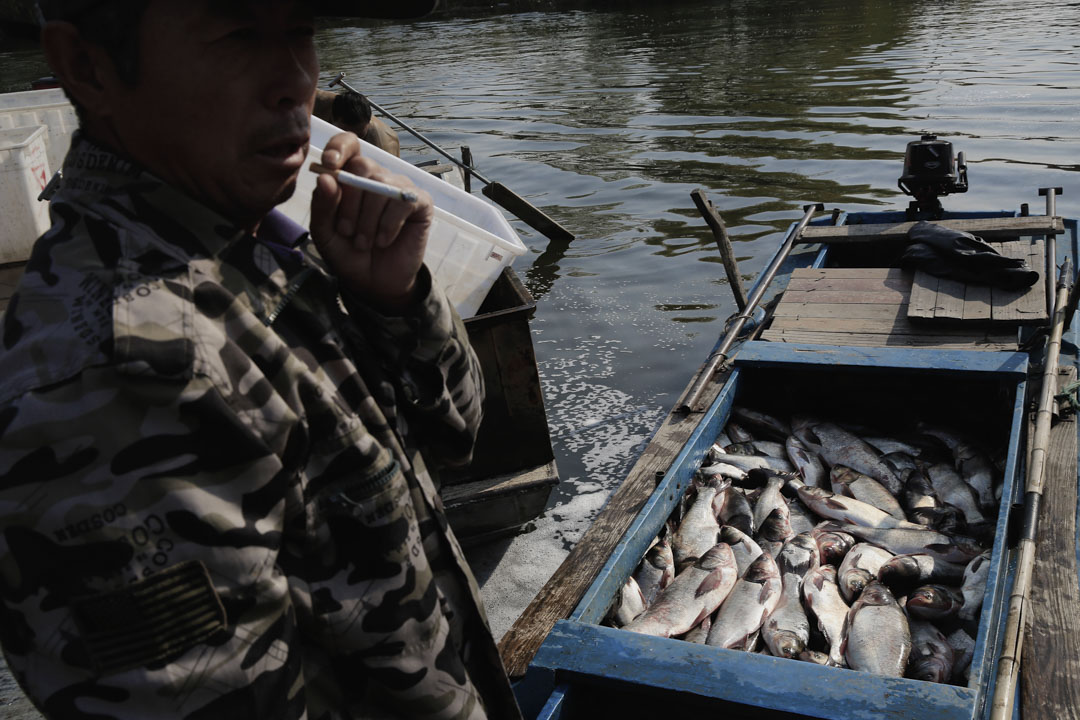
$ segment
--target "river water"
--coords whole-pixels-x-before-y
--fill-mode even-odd
[[[515,224],[529,250],[514,265],[539,304],[532,328],[562,484],[533,532],[472,553],[498,636],[502,634],[583,532],[715,342],[734,306],[714,242],[688,196],[703,187],[729,227],[746,281],[760,271],[805,202],[824,202],[827,208],[878,209],[907,206],[896,187],[905,144],[926,132],[945,137],[967,155],[971,191],[944,199],[946,209],[1016,209],[1024,201],[1041,214],[1040,186],[1062,186],[1059,214],[1080,215],[1080,4],[1015,3],[1006,0],[892,1],[880,0],[731,0],[631,5],[617,11],[545,12],[438,18],[407,24],[326,24],[319,33],[324,85],[341,70],[371,97],[445,147],[471,146],[481,172],[529,199],[578,235],[569,246],[555,247],[520,223]],[[18,89],[47,70],[36,48],[0,48],[0,90]],[[436,156],[402,133],[403,157],[416,160]]]

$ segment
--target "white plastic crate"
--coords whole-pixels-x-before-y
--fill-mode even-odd
[[[49,229],[50,223],[48,203],[36,199],[51,177],[45,142],[47,130],[42,124],[29,127],[0,129],[0,263],[21,262],[28,258],[33,244],[39,236]]]
[[[0,129],[45,125],[48,129],[45,141],[50,169],[54,171],[60,168],[70,147],[72,134],[78,127],[78,121],[73,107],[60,88],[0,94]]]
[[[425,255],[425,263],[460,315],[465,318],[474,316],[502,269],[527,250],[517,234],[498,210],[487,203],[376,147],[361,141],[363,154],[394,173],[403,175],[432,196],[436,209],[433,225]],[[303,227],[309,227],[311,195],[315,187],[316,175],[307,169],[308,162],[317,162],[323,146],[339,129],[313,116],[311,151],[292,198],[278,208]]]

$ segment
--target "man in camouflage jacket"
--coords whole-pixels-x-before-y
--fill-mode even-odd
[[[166,88],[180,103],[189,84],[216,78],[226,88],[209,88],[223,141],[257,139],[248,155],[199,158],[197,114],[171,120],[167,98],[153,127],[179,123],[155,144],[116,112],[125,91],[75,23],[59,22],[45,28],[47,56],[81,111],[83,124],[66,159],[62,187],[51,203],[53,227],[36,245],[5,316],[0,366],[0,643],[18,682],[50,718],[518,718],[474,581],[445,517],[427,464],[467,462],[480,418],[483,382],[460,320],[420,262],[432,211],[427,197],[411,203],[347,191],[322,175],[313,202],[312,238],[271,209],[296,183],[315,76],[310,11],[299,2],[233,3],[224,23],[208,2],[148,1],[143,17],[138,92],[169,63],[155,63],[156,53],[182,63],[186,75]],[[335,136],[322,162],[397,185],[408,184],[360,157],[355,136]],[[216,58],[222,37],[233,58],[258,54],[238,75],[259,91],[238,121],[221,93],[238,91]],[[89,74],[72,64],[88,58],[100,66]]]

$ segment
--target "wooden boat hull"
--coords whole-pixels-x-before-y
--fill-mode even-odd
[[[663,713],[720,712],[733,717],[908,718],[927,717],[974,720],[988,715],[1013,571],[1010,565],[1015,553],[1007,541],[1013,503],[1021,501],[1026,436],[1027,354],[1018,352],[812,345],[777,342],[747,342],[739,351],[726,384],[568,618],[555,624],[516,689],[527,716],[549,719],[615,715],[622,709],[641,717],[652,709]],[[792,397],[797,408],[820,402],[908,418],[917,403],[967,422],[982,416],[981,427],[1008,448],[1004,487],[969,685],[962,687],[868,674],[632,633],[600,625],[620,589],[675,506],[736,401],[751,405]],[[1076,252],[1076,222],[1066,222],[1067,242],[1058,241],[1070,255]],[[894,214],[877,214],[881,222],[896,222]],[[823,266],[827,253],[823,249],[812,265]],[[1062,364],[1076,363],[1075,357],[1063,357]],[[872,223],[873,213],[858,219]]]

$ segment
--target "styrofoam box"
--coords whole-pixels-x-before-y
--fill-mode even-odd
[[[50,223],[48,203],[36,199],[51,177],[45,143],[47,128],[41,124],[30,127],[0,129],[0,263],[25,261],[29,256],[32,245],[40,235],[49,229]]]
[[[361,140],[362,154],[394,173],[408,177],[413,183],[431,195],[435,206],[435,215],[425,255],[425,263],[463,319],[474,316],[502,269],[527,250],[518,235],[498,210],[489,204],[374,146]],[[291,199],[277,208],[297,222],[309,228],[311,195],[315,187],[316,175],[306,169],[306,163]],[[310,162],[317,162],[327,141],[341,130],[313,116]]]
[[[78,120],[73,107],[60,88],[0,94],[0,129],[45,125],[48,129],[45,142],[50,169],[54,171],[60,168],[69,149],[72,135],[78,127]]]

